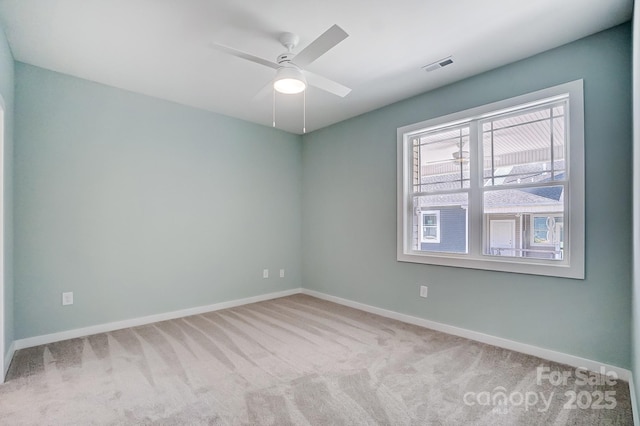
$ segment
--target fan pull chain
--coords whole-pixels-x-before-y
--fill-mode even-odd
[[[306,90],[304,90],[303,93],[303,134],[306,133]]]
[[[272,114],[272,125],[275,129],[276,123],[275,113],[276,103],[276,95],[275,86],[273,89],[273,95]]]

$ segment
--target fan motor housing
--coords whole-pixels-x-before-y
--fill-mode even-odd
[[[278,64],[282,64],[286,63],[291,62],[296,55],[290,52],[286,52],[281,54],[277,57],[276,61]]]

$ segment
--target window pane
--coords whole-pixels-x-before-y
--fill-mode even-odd
[[[467,219],[468,193],[460,193],[422,196],[413,198],[414,205],[413,226],[413,241],[412,246],[413,250],[422,251],[450,253],[468,253]]]
[[[533,216],[533,238],[535,243],[541,243],[550,241],[551,238],[549,233],[549,229],[547,223],[547,216]]]
[[[553,137],[554,157],[554,180],[566,180],[565,169],[566,171],[565,154],[565,141],[566,133],[564,110],[564,106],[562,107],[554,108],[554,117],[559,117],[554,119],[554,133]]]
[[[485,191],[483,206],[485,233],[484,231],[484,253],[487,255],[562,260],[564,247],[564,186],[559,185],[516,189]]]
[[[423,239],[428,240],[437,240],[438,236],[437,230],[437,226],[423,226]]]
[[[437,224],[437,215],[433,214],[425,214],[423,217],[423,226],[436,226]]]
[[[485,186],[491,186],[542,182],[565,179],[565,106],[562,102],[495,117],[482,122],[481,130],[484,159],[483,173]]]
[[[414,151],[413,192],[432,192],[469,188],[469,126],[454,127],[425,133],[416,137],[413,141]]]

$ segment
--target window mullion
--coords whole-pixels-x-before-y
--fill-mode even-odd
[[[482,221],[482,191],[483,153],[481,148],[480,127],[478,120],[475,120],[470,123],[469,147],[471,160],[469,164],[470,168],[470,181],[467,226],[468,243],[469,253],[472,257],[481,255],[482,251],[483,219]]]
[[[490,127],[491,143],[491,151],[490,155],[491,161],[491,183],[493,187],[495,184],[495,166],[494,145],[494,125],[493,121],[490,122],[491,128]],[[482,168],[484,168],[484,158],[483,159],[483,164]],[[483,152],[483,157],[484,157],[484,153]]]
[[[555,180],[555,167],[554,148],[555,150],[554,143],[554,107],[553,104],[550,108],[550,145],[551,149],[550,154],[551,176],[551,181]]]

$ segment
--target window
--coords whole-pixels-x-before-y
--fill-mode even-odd
[[[584,279],[584,138],[582,80],[540,91],[398,129],[398,260],[413,262]]]
[[[421,235],[420,239],[421,243],[426,243],[431,244],[436,243],[440,243],[440,211],[421,211]]]
[[[557,245],[560,249],[562,246],[562,241],[563,237],[562,228],[563,225],[562,220],[562,216],[555,216],[551,213],[547,215],[536,215],[532,216],[531,233],[531,245]]]

